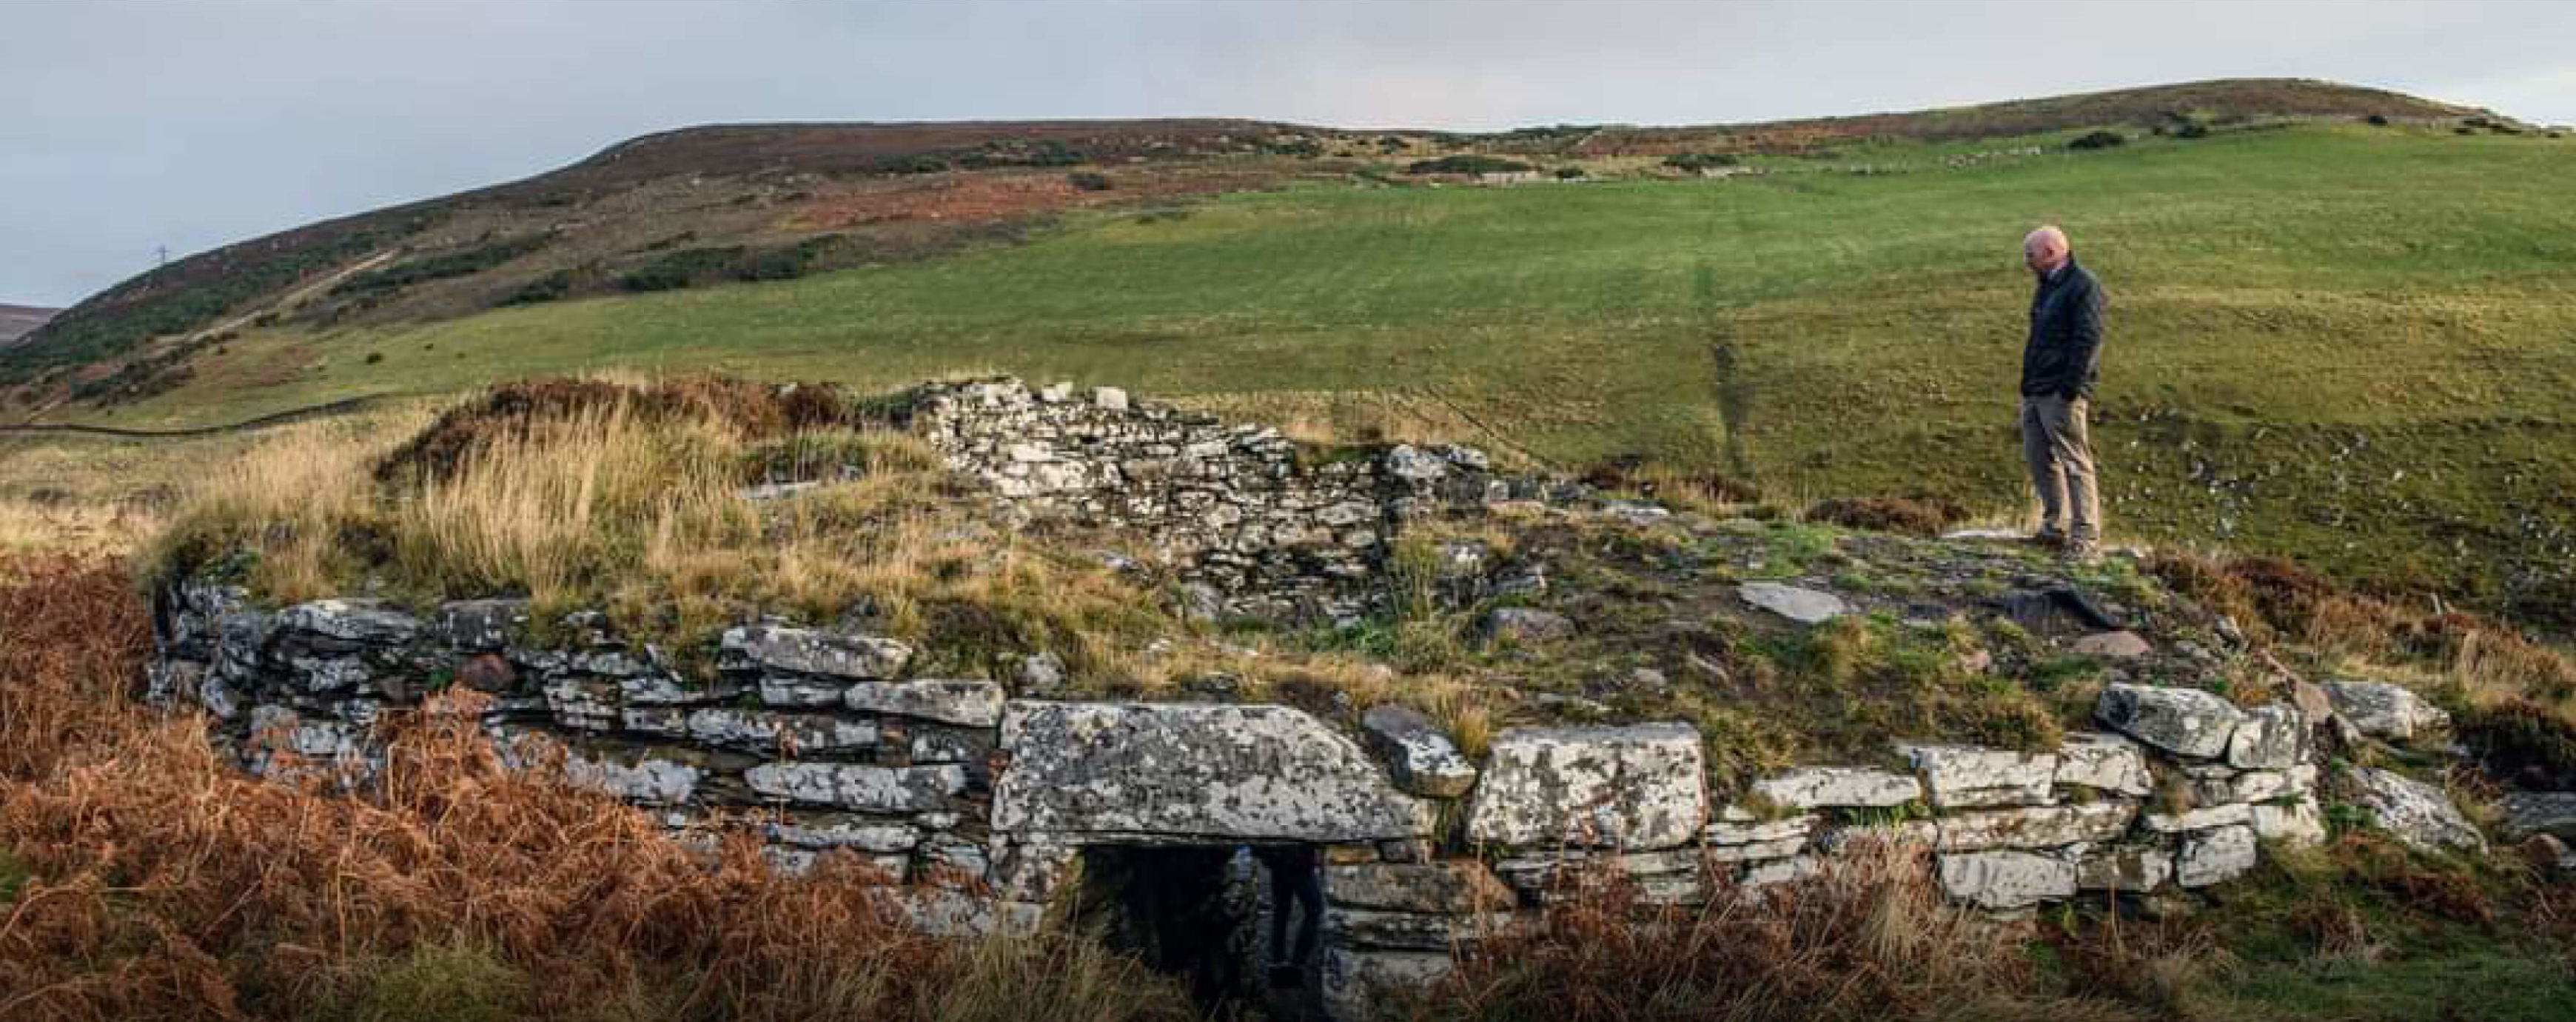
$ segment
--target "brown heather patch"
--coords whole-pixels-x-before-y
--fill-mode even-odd
[[[773,876],[739,833],[710,859],[689,852],[649,816],[540,771],[504,770],[480,736],[471,704],[444,700],[397,721],[381,784],[353,796],[241,777],[208,745],[200,717],[155,717],[125,698],[146,650],[142,602],[114,569],[59,562],[22,568],[0,590],[0,855],[25,881],[0,899],[0,1018],[31,1019],[215,1018],[1012,1019],[1043,1003],[1053,1017],[1105,1020],[1189,1018],[1182,996],[1132,963],[1062,934],[958,944],[908,930],[844,859],[804,881]]]
[[[1945,530],[1968,519],[1969,511],[1955,500],[1925,495],[1916,496],[1826,500],[1810,507],[1803,516],[1807,522],[1831,524],[1854,529],[1896,533],[1928,538],[1937,536]]]

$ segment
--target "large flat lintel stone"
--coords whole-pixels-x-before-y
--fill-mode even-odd
[[[1299,709],[1266,705],[1011,702],[1003,715],[1000,744],[1009,764],[994,780],[993,828],[1074,843],[1149,843],[1171,837],[1335,843],[1428,837],[1435,821],[1431,804],[1400,793],[1357,743]]]

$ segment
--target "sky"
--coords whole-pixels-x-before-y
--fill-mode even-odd
[[[2437,2],[1861,0],[896,0],[6,0],[0,3],[0,302],[66,306],[156,262],[321,219],[539,173],[642,133],[710,122],[1231,116],[1337,126],[1473,130],[1556,123],[1697,124],[1900,110],[2221,77],[2310,77],[2388,88],[2554,125],[2576,120],[2576,2],[2447,0]]]

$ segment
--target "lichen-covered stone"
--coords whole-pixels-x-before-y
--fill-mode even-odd
[[[463,652],[490,652],[502,650],[519,638],[528,624],[528,602],[516,599],[456,600],[442,605],[433,616],[435,634],[451,648]]]
[[[783,762],[762,764],[745,771],[744,780],[757,793],[772,798],[872,812],[920,812],[939,808],[964,789],[968,780],[964,768],[954,765],[903,767],[845,764]]]
[[[1816,624],[1851,613],[1849,604],[1840,597],[1831,593],[1773,582],[1751,582],[1737,586],[1738,595],[1745,603],[1802,624]]]
[[[730,628],[720,637],[719,666],[733,670],[758,669],[847,679],[870,680],[896,677],[913,656],[910,647],[898,641],[876,636],[769,625]]]
[[[2139,819],[2140,826],[2153,833],[2172,834],[2199,831],[2245,824],[2251,821],[2250,807],[2242,803],[2228,803],[2190,809],[2177,812],[2146,812]]]
[[[421,631],[418,619],[375,600],[325,599],[291,606],[277,613],[277,624],[283,628],[362,646],[386,648],[408,645]]]
[[[879,734],[875,724],[816,714],[781,713],[772,711],[708,707],[690,711],[685,720],[685,734],[708,745],[765,753],[805,755],[862,750],[876,746]]]
[[[765,836],[771,841],[803,848],[826,849],[844,848],[873,853],[888,853],[909,851],[920,843],[921,829],[908,824],[888,822],[878,818],[840,814],[805,814],[765,823]]]
[[[2284,770],[2299,764],[2306,757],[2309,731],[2308,723],[2295,707],[2287,704],[2274,704],[2247,710],[2231,736],[2227,750],[2227,762],[2232,766],[2245,769]]]
[[[676,805],[690,802],[705,772],[695,765],[681,760],[640,753],[618,755],[576,752],[568,753],[563,763],[564,778],[572,784],[597,790],[623,800],[654,805]]]
[[[2059,748],[2055,784],[2086,788],[2131,797],[2142,797],[2152,792],[2154,781],[2143,754],[2135,743],[2119,735],[2098,733],[2069,734]]]
[[[2450,723],[2449,715],[2402,686],[2377,682],[2343,680],[2325,682],[2324,687],[2335,713],[2348,721],[2365,735],[2406,741],[2428,732],[2447,728]]]
[[[2058,756],[1962,746],[1932,745],[1900,745],[1897,750],[1923,778],[1933,805],[1943,808],[2007,805],[2034,805],[2048,803],[2058,766]]]
[[[1937,856],[1937,878],[1945,894],[1954,900],[1989,910],[2009,910],[2072,897],[2077,891],[2077,866],[2061,857],[2009,850],[1948,853]]]
[[[1484,777],[1476,789],[1468,820],[1468,836],[1472,841],[1518,847],[1568,845],[1647,849],[1674,847],[1695,840],[1709,815],[1699,732],[1684,724],[1646,724],[1622,727],[1508,729],[1494,739]]]
[[[1361,722],[1369,747],[1385,763],[1397,784],[1408,792],[1426,797],[1454,798],[1465,794],[1473,785],[1479,773],[1424,714],[1398,704],[1381,704],[1366,711]]]
[[[2514,840],[2521,840],[2535,834],[2549,834],[2563,841],[2576,841],[2576,792],[2512,792],[2502,798],[2504,836]]]
[[[998,683],[976,680],[918,680],[899,682],[862,682],[848,686],[843,695],[845,707],[854,711],[905,716],[971,727],[995,727],[1000,723],[1005,695]]]
[[[1869,768],[1824,766],[1796,768],[1756,781],[1750,788],[1753,795],[1774,805],[1793,810],[1824,808],[1884,808],[1913,802],[1923,797],[1922,783],[1914,776]]]
[[[1429,836],[1433,825],[1430,805],[1398,791],[1357,744],[1304,712],[1282,706],[1017,702],[1008,705],[1001,727],[1001,745],[1011,767],[996,777],[992,824],[997,831],[1085,835],[1086,843],[1191,839],[1357,842]]]
[[[1508,908],[1516,904],[1513,894],[1479,861],[1468,859],[1403,864],[1377,863],[1330,866],[1325,869],[1325,887],[1328,898],[1337,904],[1377,910],[1421,913],[1462,914]]]
[[[1732,806],[1721,809],[1702,834],[1704,843],[1718,847],[1766,843],[1811,837],[1821,818],[1812,812],[1774,819],[1762,819]]]
[[[2239,876],[2255,867],[2258,860],[2258,841],[2252,826],[2240,824],[2193,832],[2182,837],[2176,856],[2174,879],[2181,887],[2192,888],[2207,886]]]
[[[2117,684],[2104,691],[2097,702],[2096,715],[2103,723],[2138,740],[2180,756],[2212,759],[2223,755],[2243,712],[2216,695],[2195,689]]]
[[[1943,851],[1971,851],[1995,848],[2045,848],[2113,840],[2126,832],[2139,811],[2136,803],[2117,799],[2073,805],[1990,810],[1955,814],[1939,818],[1937,846]]]
[[[2370,811],[2377,825],[2408,846],[2428,851],[2455,850],[2484,851],[2486,843],[2481,833],[2462,816],[2443,789],[2382,769],[2365,767],[2352,770],[2347,776],[2352,804]]]

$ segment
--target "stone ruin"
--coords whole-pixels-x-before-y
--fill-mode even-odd
[[[1388,543],[1405,521],[1436,511],[1513,500],[1569,500],[1583,493],[1580,487],[1496,473],[1486,454],[1466,447],[1402,445],[1309,464],[1279,431],[1133,400],[1122,390],[1104,387],[1079,395],[1069,383],[1033,390],[1014,380],[927,385],[911,400],[904,423],[946,456],[951,468],[985,482],[1007,507],[1023,518],[1056,515],[1145,537],[1177,568],[1201,614],[1351,621],[1368,612]]]
[[[451,679],[494,696],[482,724],[506,756],[556,742],[574,779],[667,814],[676,828],[715,810],[756,810],[768,858],[794,872],[840,850],[880,868],[891,900],[926,928],[959,933],[1028,929],[1088,862],[1196,850],[1171,868],[1249,870],[1241,845],[1319,846],[1328,908],[1315,988],[1329,1017],[1365,1018],[1380,986],[1422,984],[1448,968],[1450,952],[1542,907],[1592,871],[1616,870],[1653,902],[1693,904],[1809,875],[1841,845],[1864,836],[1921,845],[1945,893],[1966,905],[2008,913],[2101,891],[2140,895],[2212,885],[2248,871],[2264,846],[2322,840],[2314,730],[2328,724],[2395,736],[2434,723],[2438,712],[2391,686],[2339,686],[2296,703],[2244,708],[2197,689],[2117,685],[2100,697],[2100,732],[2072,736],[2053,753],[1901,744],[1880,764],[1813,764],[1763,778],[1737,794],[1710,791],[1700,732],[1685,723],[1504,729],[1476,764],[1418,712],[1371,707],[1354,733],[1284,705],[1017,700],[995,679],[921,677],[913,648],[882,635],[788,624],[745,625],[723,633],[706,674],[683,672],[672,652],[611,635],[596,614],[574,614],[537,642],[523,601],[465,599],[417,615],[366,600],[327,600],[263,609],[238,588],[179,578],[157,594],[153,696],[202,708],[251,771],[362,782],[384,763],[374,721],[422,698],[426,679]],[[1370,460],[1303,466],[1277,434],[1131,405],[1111,391],[1078,402],[1065,390],[972,383],[933,393],[914,426],[1010,502],[1149,528],[1233,609],[1358,609],[1387,538],[1419,507],[1506,498],[1534,488],[1490,475],[1473,452],[1399,449]],[[2352,787],[2403,839],[2430,847],[2482,844],[2438,789],[2366,769]],[[1241,955],[1260,933],[1258,904],[1236,921]]]

